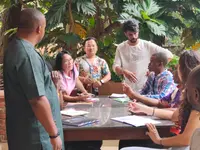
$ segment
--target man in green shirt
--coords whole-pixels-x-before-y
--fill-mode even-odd
[[[59,150],[64,149],[63,138],[63,132],[60,111],[59,102],[56,90],[47,67],[40,54],[36,52],[34,46],[41,41],[45,32],[46,20],[44,16],[40,11],[31,8],[22,10],[20,16],[17,33],[10,43],[5,51],[4,62],[4,83],[5,91],[6,113],[6,120],[7,134],[9,150]]]

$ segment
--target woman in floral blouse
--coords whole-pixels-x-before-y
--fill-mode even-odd
[[[88,87],[92,87],[92,93],[94,94],[98,94],[98,87],[107,82],[111,79],[111,74],[108,66],[105,60],[97,56],[96,55],[98,49],[96,41],[97,40],[93,37],[89,37],[84,41],[83,46],[84,44],[84,50],[86,54],[76,59],[75,62],[79,71],[79,77],[82,82]]]

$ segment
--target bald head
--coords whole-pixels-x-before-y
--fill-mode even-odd
[[[38,26],[42,26],[44,23],[45,18],[43,14],[38,10],[33,8],[25,8],[27,9],[23,9],[20,14],[20,17],[18,25],[18,29],[25,29],[31,31],[37,28]]]

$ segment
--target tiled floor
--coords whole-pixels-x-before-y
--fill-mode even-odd
[[[106,140],[108,141],[103,141],[103,145],[101,149],[102,150],[118,150],[118,142],[120,141],[116,140]],[[0,143],[0,150],[8,150],[7,143]]]

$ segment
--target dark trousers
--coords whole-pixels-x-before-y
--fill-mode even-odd
[[[101,150],[102,142],[103,141],[74,141],[70,142],[65,142],[65,150]]]
[[[134,146],[143,147],[156,148],[161,149],[164,147],[160,145],[158,145],[152,142],[152,140],[148,139],[150,140],[120,140],[119,143],[119,150],[121,149],[121,148]]]

